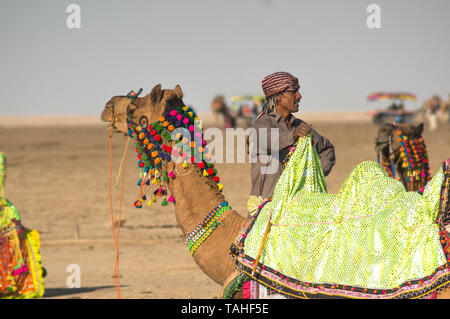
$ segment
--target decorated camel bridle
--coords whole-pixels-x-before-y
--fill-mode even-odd
[[[416,138],[410,138],[401,131],[400,127],[396,125],[394,126],[396,130],[395,136],[389,136],[389,155],[388,157],[382,153],[378,152],[378,163],[381,164],[390,177],[400,180],[400,176],[396,175],[396,166],[401,161],[401,167],[406,170],[405,182],[405,186],[408,191],[418,191],[423,192],[425,186],[430,179],[428,156],[425,143],[422,137]],[[392,145],[392,141],[394,137],[401,145],[399,150],[393,150]],[[397,160],[395,155],[396,151],[399,154]]]
[[[128,135],[134,139],[140,172],[140,178],[137,183],[139,190],[138,198],[134,201],[133,206],[137,208],[142,208],[144,201],[148,200],[148,207],[156,202],[158,198],[162,198],[160,206],[166,206],[170,203],[175,203],[175,198],[169,192],[168,182],[185,173],[177,171],[176,164],[171,171],[167,164],[175,159],[182,164],[183,169],[188,169],[188,163],[196,164],[201,171],[203,176],[211,178],[216,183],[218,190],[222,191],[223,187],[211,160],[211,156],[206,149],[206,142],[203,137],[201,124],[192,108],[188,106],[183,105],[167,110],[156,122],[146,125],[139,125],[132,120],[132,113],[127,106],[127,119]],[[186,233],[185,242],[192,256],[200,246],[221,223],[226,214],[231,208],[226,201],[222,201],[206,214],[197,226],[190,232]],[[132,99],[132,104],[139,94],[132,91],[126,96]]]

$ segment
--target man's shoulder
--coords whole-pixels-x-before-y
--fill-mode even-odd
[[[258,116],[253,125],[254,128],[268,127],[272,127],[273,125],[273,117],[270,116],[265,113],[263,113]]]
[[[303,123],[308,124],[308,125],[310,124],[300,118],[295,116],[294,115],[294,120],[293,122],[294,126],[297,126]]]

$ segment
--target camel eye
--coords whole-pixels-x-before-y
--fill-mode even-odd
[[[135,103],[130,103],[127,107],[127,114],[132,115],[133,115],[133,114],[137,109],[136,105],[133,104]]]
[[[145,116],[141,116],[141,118],[139,120],[139,124],[142,128],[143,127],[148,125],[148,118]]]

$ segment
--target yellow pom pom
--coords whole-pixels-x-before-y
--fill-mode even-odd
[[[219,183],[217,185],[219,190],[222,190],[223,189],[223,185]]]
[[[203,170],[203,176],[209,176],[209,175],[206,170]]]
[[[154,179],[150,182],[153,184],[157,184],[157,179]]]
[[[147,205],[150,207],[152,205],[152,201],[149,201]]]
[[[189,165],[185,162],[183,162],[182,166],[183,168],[187,168],[188,166]]]
[[[182,108],[183,111],[187,111],[189,108],[186,106]]]
[[[193,115],[193,113],[192,112],[188,112],[189,117],[192,117]]]

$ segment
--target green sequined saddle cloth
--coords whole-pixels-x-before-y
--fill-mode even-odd
[[[400,182],[389,177],[378,163],[370,161],[360,163],[346,179],[338,194],[328,194],[319,158],[308,137],[299,140],[275,188],[272,200],[262,206],[248,228],[244,229],[230,249],[237,268],[264,286],[288,296],[303,298],[325,297],[364,298],[411,298],[426,297],[450,283],[449,255],[445,221],[448,213],[449,161],[437,172],[427,185],[422,196],[415,192],[407,192]],[[266,241],[262,240],[267,229],[269,229]],[[255,259],[259,263],[254,267]]]

